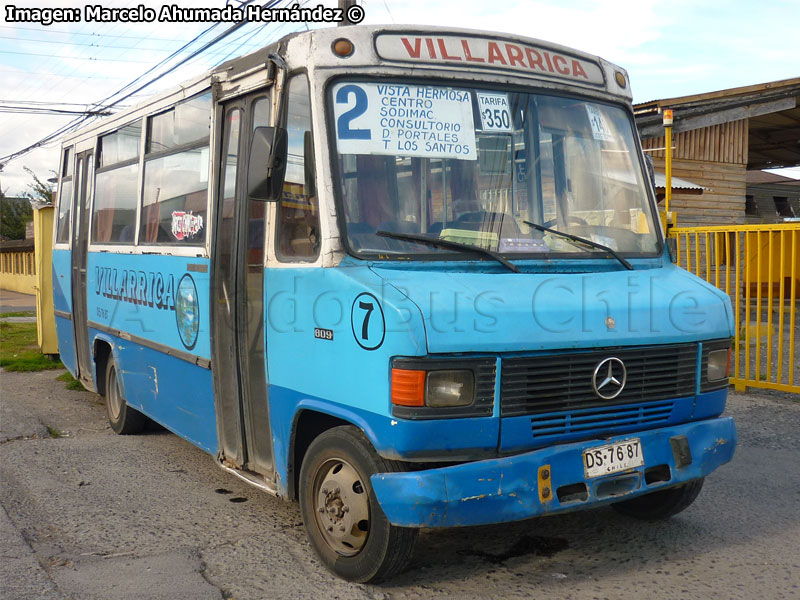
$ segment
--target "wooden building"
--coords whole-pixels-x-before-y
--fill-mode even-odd
[[[764,171],[747,171],[745,216],[747,224],[773,223],[784,222],[790,219],[800,220],[800,181]]]
[[[634,110],[643,146],[653,159],[656,171],[664,173],[665,143],[662,115],[663,109],[672,109],[674,113],[673,138],[673,175],[705,188],[701,195],[674,188],[670,210],[676,212],[679,226],[698,226],[740,224],[756,221],[748,218],[748,172],[771,168],[800,166],[800,78],[786,80],[689,96],[653,101],[635,105]]]

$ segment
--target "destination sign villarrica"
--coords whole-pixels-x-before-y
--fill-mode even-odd
[[[520,71],[600,85],[604,84],[603,71],[597,63],[552,49],[499,39],[471,36],[448,35],[428,36],[408,34],[383,33],[376,36],[375,43],[377,53],[382,58],[388,60],[445,64],[462,66],[475,66]]]

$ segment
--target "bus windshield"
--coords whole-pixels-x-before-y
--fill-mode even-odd
[[[531,226],[529,222],[594,241],[627,256],[651,256],[660,251],[657,229],[637,154],[632,121],[622,107],[573,97],[476,88],[366,81],[339,81],[329,89],[335,120],[335,153],[341,202],[349,250],[357,256],[419,255],[452,255],[455,250],[378,234],[384,232],[414,235],[471,245],[518,258],[555,254],[578,258],[608,253]]]

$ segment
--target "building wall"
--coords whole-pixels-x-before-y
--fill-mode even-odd
[[[753,211],[745,216],[748,224],[772,223],[784,222],[784,217],[777,213],[774,197],[786,197],[795,217],[800,217],[800,184],[752,184],[747,187],[746,194],[753,197]]]
[[[684,160],[673,160],[673,176],[693,182],[706,188],[701,195],[681,194],[674,190],[669,210],[677,213],[677,226],[702,226],[736,224],[745,224],[746,165]],[[665,172],[664,159],[654,158],[655,171]],[[663,210],[663,201],[658,207]]]
[[[677,213],[677,226],[701,226],[735,224],[745,224],[746,173],[748,134],[747,119],[677,133],[673,137],[673,176],[687,180],[707,188],[701,195],[687,195],[673,192],[670,210]],[[643,146],[653,159],[656,171],[665,172],[665,137],[642,139]]]

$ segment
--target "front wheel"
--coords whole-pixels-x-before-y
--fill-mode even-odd
[[[651,493],[612,504],[612,507],[622,514],[643,520],[653,521],[666,519],[688,508],[698,496],[703,486],[704,478],[699,478],[682,485]]]
[[[351,581],[363,583],[380,581],[401,572],[411,558],[418,531],[391,525],[379,505],[371,487],[370,475],[381,472],[395,472],[404,470],[403,463],[384,460],[377,454],[361,431],[352,426],[342,426],[328,430],[315,439],[309,447],[302,464],[299,486],[300,507],[306,531],[312,546],[324,565],[338,576]]]
[[[121,435],[127,435],[139,433],[144,429],[147,420],[145,416],[128,406],[122,394],[118,378],[118,373],[114,359],[109,355],[106,371],[106,405],[109,422],[114,432]]]

